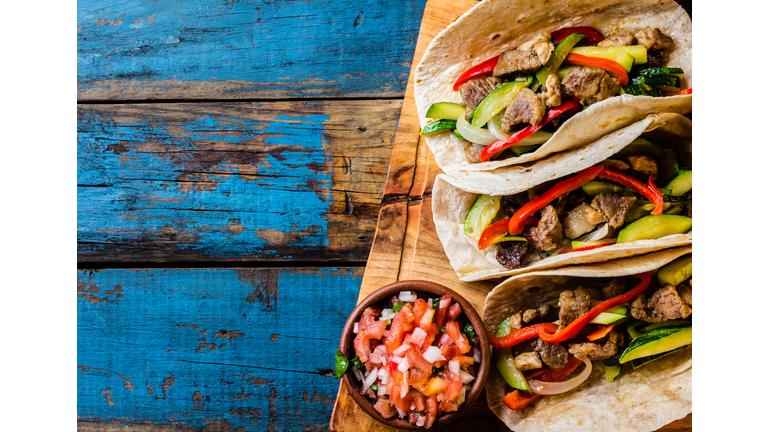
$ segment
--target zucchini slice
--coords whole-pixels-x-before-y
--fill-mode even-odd
[[[656,276],[660,286],[667,284],[674,286],[676,286],[691,277],[693,268],[692,263],[692,255],[687,255],[680,257],[660,268]]]
[[[692,189],[692,170],[680,170],[674,178],[667,184],[666,189],[671,189],[670,195],[676,196],[680,196],[684,194]]]
[[[686,348],[687,345],[675,349],[668,352],[650,356],[637,359],[630,361],[634,369],[636,369],[652,361],[667,355]]]
[[[633,360],[660,354],[688,345],[692,345],[692,327],[673,327],[671,328],[660,328],[641,334],[632,340],[629,345],[620,357],[620,363],[625,363]]]
[[[498,212],[500,207],[500,196],[480,195],[476,200],[467,215],[464,224],[464,234],[474,240],[479,241],[482,233],[490,224]]]
[[[511,348],[495,348],[493,351],[493,355],[494,363],[499,373],[503,378],[512,388],[529,393],[530,395],[531,391],[524,376],[521,371],[516,368],[514,356],[512,355]]]
[[[453,120],[456,121],[460,116],[465,115],[466,111],[465,107],[459,104],[450,102],[438,102],[433,104],[427,109],[426,118]]]
[[[456,128],[456,121],[452,120],[437,120],[426,125],[421,132],[420,135],[427,135],[447,130]]]
[[[684,71],[680,68],[645,68],[638,71],[639,75],[650,76],[658,75],[679,74],[684,74]]]

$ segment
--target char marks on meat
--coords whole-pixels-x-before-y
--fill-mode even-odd
[[[663,34],[657,27],[652,30],[645,29],[640,31],[635,34],[639,44],[643,45],[649,50],[653,49],[656,50],[662,50],[670,47],[673,43],[673,39]]]
[[[623,294],[629,290],[632,286],[631,282],[625,278],[619,277],[615,277],[601,290],[606,300]]]
[[[619,348],[623,343],[623,335],[620,333],[615,331],[611,331],[605,344],[601,345],[593,342],[577,343],[573,343],[569,344],[569,352],[581,360],[587,358],[592,361],[602,361],[614,356],[618,352]]]
[[[647,63],[643,66],[648,67],[661,67],[666,64],[666,60],[665,56],[664,51],[651,49],[647,51]]]
[[[547,62],[554,48],[551,42],[548,34],[543,34],[523,44],[515,50],[506,50],[501,54],[493,72],[493,76],[506,79],[510,79],[518,76],[531,75]]]
[[[539,356],[536,352],[527,352],[522,354],[521,354],[514,358],[515,366],[518,370],[523,371],[538,369],[542,367],[542,362]]]
[[[589,105],[617,95],[620,89],[619,80],[607,73],[603,68],[586,67],[575,67],[568,72],[562,83],[570,94],[581,98],[583,103]]]
[[[514,195],[503,196],[500,201],[501,208],[505,211],[506,215],[509,217],[513,216],[519,209],[529,202],[528,196],[526,192],[521,192]]]
[[[599,210],[604,214],[610,225],[614,228],[618,228],[623,225],[627,212],[636,202],[637,198],[625,196],[612,191],[605,191],[598,194],[593,200],[591,206]]]
[[[481,162],[480,157],[481,153],[484,148],[484,146],[477,144],[475,144],[465,140],[463,140],[462,145],[466,158],[469,163],[477,163]]]
[[[459,91],[463,102],[467,110],[465,117],[468,121],[472,110],[474,110],[481,101],[492,91],[502,83],[500,79],[492,77],[481,77],[479,78],[471,79],[460,86]]]
[[[567,350],[560,343],[549,343],[537,338],[534,347],[535,351],[538,352],[543,362],[553,370],[558,370],[563,368],[567,363],[570,357]]]
[[[651,323],[657,323],[668,320],[675,319],[686,318],[692,313],[692,309],[685,303],[676,289],[671,284],[666,284],[654,293],[648,301],[642,293],[631,302],[631,314],[634,318]]]
[[[507,108],[502,121],[502,130],[506,133],[511,133],[514,127],[521,123],[527,123],[535,126],[540,123],[545,113],[546,109],[543,103],[539,99],[534,92],[527,88],[523,88],[518,93]]]
[[[530,244],[537,249],[544,251],[550,251],[562,247],[564,239],[563,234],[563,229],[558,217],[556,209],[552,205],[548,205],[541,210],[541,218],[539,222],[536,226],[529,226],[524,229],[523,234]]]
[[[560,88],[561,84],[560,80],[556,74],[550,74],[546,79],[544,91],[538,95],[541,101],[547,108],[551,108],[559,106],[562,104],[561,90]]]
[[[517,241],[508,241],[499,243],[496,255],[496,258],[499,263],[506,268],[513,269],[520,267],[523,261],[523,258],[530,247],[527,242]]]
[[[559,327],[562,329],[568,325],[581,315],[589,311],[591,302],[591,298],[587,290],[583,287],[579,287],[575,290],[565,290],[561,292],[559,297],[560,307],[559,318],[560,322]]]
[[[632,169],[647,178],[652,175],[658,175],[658,164],[655,158],[647,155],[637,155],[633,156],[628,156],[627,158]]]
[[[631,35],[619,35],[606,39],[605,39],[597,44],[598,47],[608,48],[609,47],[617,47],[628,46],[633,45],[634,41],[634,37]]]

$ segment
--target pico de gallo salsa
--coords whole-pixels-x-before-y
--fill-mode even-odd
[[[360,386],[359,391],[372,403],[375,410],[385,419],[397,416],[419,427],[430,428],[441,413],[456,411],[464,403],[466,395],[475,379],[481,359],[480,344],[474,328],[462,312],[461,304],[448,295],[434,298],[419,298],[414,291],[403,291],[383,304],[366,308],[353,330],[356,334],[353,344],[356,356],[350,360],[337,351],[336,358],[336,377],[340,378],[350,369]]]

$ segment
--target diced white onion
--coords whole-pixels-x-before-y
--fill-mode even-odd
[[[466,397],[466,393],[468,390],[468,385],[463,385],[457,396],[456,401],[457,405],[461,406],[464,402]]]
[[[395,363],[397,364],[401,363],[404,359],[401,357],[397,356],[393,356],[390,360],[390,361]]]
[[[406,357],[398,366],[398,370],[401,372],[406,372],[409,368],[410,366],[408,361]]]
[[[503,111],[488,122],[488,129],[498,140],[507,141],[508,139],[508,135],[502,131],[502,121],[505,111]]]
[[[473,348],[473,356],[475,360],[475,362],[480,363],[481,361],[481,356],[479,348]]]
[[[473,381],[475,377],[468,373],[462,370],[460,370],[458,375],[460,380],[463,384],[468,384]]]
[[[399,356],[401,356],[412,347],[408,344],[404,344],[402,345],[393,351],[393,354]]]
[[[451,360],[448,362],[449,370],[452,374],[453,374],[458,377],[461,370],[460,367],[460,362],[457,360]]]
[[[400,418],[404,418],[406,414],[407,413],[396,406],[395,407],[396,409]]]
[[[374,351],[369,357],[369,361],[372,363],[376,364],[383,363],[385,359],[385,357],[383,357],[374,350]]]
[[[442,401],[444,397],[444,394],[440,393],[442,394],[438,394],[437,397],[438,402]]]
[[[582,383],[587,380],[592,370],[592,362],[588,359],[584,359],[586,367],[584,369],[579,375],[567,381],[561,382],[546,382],[535,380],[527,380],[528,383],[531,390],[534,394],[549,395],[564,393],[574,389]]]
[[[361,390],[361,393],[365,393],[368,388],[375,382],[378,377],[377,375],[378,369],[374,368],[368,375],[363,382],[363,386]]]
[[[389,382],[391,377],[387,369],[388,368],[381,368],[378,373],[378,377],[381,381],[382,386],[386,386]]]
[[[427,416],[423,415],[419,417],[416,422],[416,426],[421,427],[423,427],[425,423],[426,419],[426,417]]]
[[[488,145],[498,140],[489,130],[484,129],[472,126],[468,123],[463,115],[457,119],[457,129],[460,135],[465,139],[471,142],[483,145]]]
[[[428,299],[428,302],[427,302],[430,309],[433,308],[433,299],[432,298]]]
[[[387,308],[382,311],[381,316],[378,320],[379,321],[386,321],[394,318],[395,314],[395,312],[391,309]]]
[[[399,300],[403,302],[414,302],[417,300],[417,296],[413,293],[408,291],[404,291],[399,293]]]
[[[586,234],[575,241],[589,242],[600,240],[606,237],[610,232],[610,227],[608,223],[604,223],[601,227],[594,231],[590,233]]]
[[[441,298],[439,305],[439,308],[448,308],[451,302],[451,298],[449,297],[445,297],[447,298]]]
[[[416,329],[415,328],[409,338],[409,342],[416,346],[421,346],[424,342],[427,335],[427,333],[422,329],[418,327]]]
[[[425,350],[423,354],[423,358],[427,361],[432,364],[436,361],[441,360],[441,361],[446,360],[443,356],[441,350],[434,346],[430,346]]]
[[[358,380],[358,381],[362,382],[364,381],[364,377],[361,371],[353,364],[351,365],[352,371],[353,373]]]
[[[378,396],[382,396],[386,395],[386,385],[383,384],[379,385],[377,393]]]
[[[409,388],[408,379],[408,370],[404,371],[403,380],[403,385],[401,388],[401,393],[399,397],[404,398],[408,392]]]
[[[353,333],[357,334],[358,332],[358,324],[356,321],[353,326]]]
[[[443,333],[439,343],[443,345],[450,345],[454,343],[455,342],[447,333]]]
[[[370,375],[371,371],[367,370],[364,372],[364,376],[367,378]]]

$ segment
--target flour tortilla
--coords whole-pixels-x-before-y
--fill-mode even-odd
[[[483,250],[478,250],[476,241],[463,234],[463,225],[466,215],[479,194],[509,195],[525,191],[539,184],[571,174],[600,163],[628,145],[638,136],[646,137],[652,142],[663,147],[675,148],[681,160],[690,162],[692,156],[691,121],[685,117],[677,114],[665,113],[651,116],[629,127],[613,133],[583,147],[550,156],[543,160],[523,165],[509,167],[491,172],[452,173],[438,175],[434,184],[432,197],[433,217],[437,233],[452,267],[462,281],[475,281],[570,265],[599,262],[628,257],[692,243],[692,230],[685,234],[670,235],[659,239],[638,241],[611,245],[597,249],[552,256],[516,269],[506,269],[495,258],[498,245],[493,245]],[[622,133],[632,137],[630,140]]]
[[[619,432],[651,432],[692,412],[692,349],[688,348],[649,363],[638,369],[625,365],[621,375],[612,383],[606,382],[602,363],[593,362],[593,371],[587,381],[569,393],[542,397],[531,406],[521,410],[510,410],[502,402],[507,390],[503,379],[492,366],[485,388],[489,407],[509,428],[517,432],[570,432],[608,430]],[[621,260],[567,267],[554,270],[530,273],[510,278],[498,286],[487,296],[482,320],[488,329],[495,332],[502,320],[519,310],[536,307],[556,297],[561,290],[574,288],[575,279],[587,277],[601,277],[606,278],[630,275],[657,269],[677,258],[693,252],[691,245]]]
[[[448,102],[462,103],[460,93],[452,91],[453,82],[467,69],[506,50],[517,46],[544,31],[550,32],[560,28],[575,26],[592,26],[608,37],[623,34],[635,34],[638,30],[657,28],[674,40],[674,46],[667,50],[667,65],[681,68],[685,71],[684,88],[692,87],[692,23],[686,12],[672,0],[634,0],[630,1],[608,0],[554,1],[545,4],[539,0],[483,0],[436,36],[426,51],[415,73],[415,98],[422,129],[427,123],[426,113],[431,103]],[[438,164],[444,172],[467,170],[484,171],[540,159],[552,154],[583,146],[607,134],[630,125],[654,113],[669,112],[684,114],[692,112],[692,95],[684,95],[663,97],[620,95],[595,104],[565,122],[547,143],[534,152],[503,160],[472,164],[468,163],[460,140],[451,133],[443,132],[424,137]]]

